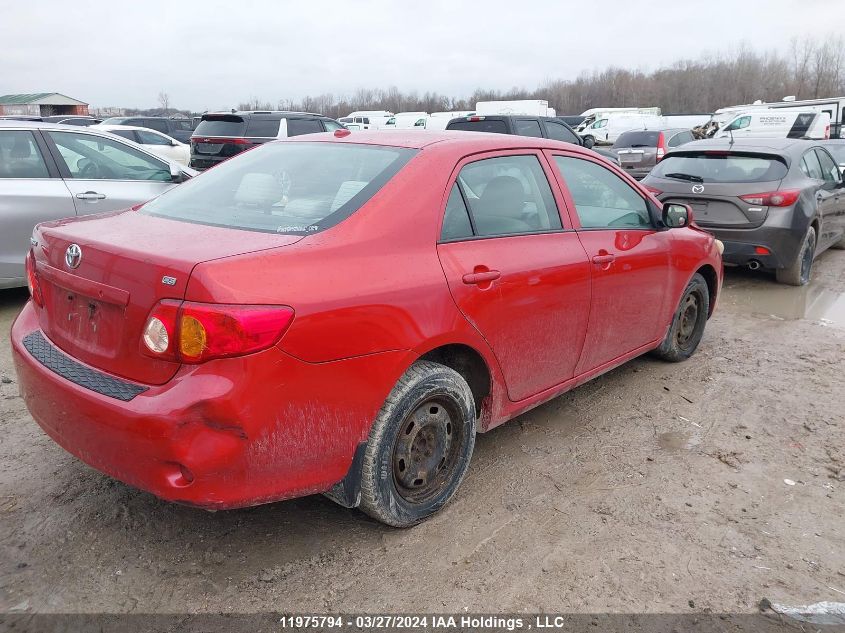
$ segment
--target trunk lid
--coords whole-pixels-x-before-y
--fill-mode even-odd
[[[686,183],[674,182],[669,179],[653,179],[648,183],[664,192],[660,197],[661,201],[689,204],[693,211],[696,224],[703,227],[726,228],[751,228],[761,225],[767,217],[768,207],[750,204],[738,197],[744,195],[778,190],[781,181],[745,183]]]
[[[777,191],[788,171],[786,161],[782,156],[739,149],[690,150],[673,150],[653,168],[645,183],[663,192],[660,196],[662,202],[680,202],[688,204],[692,207],[696,223],[703,227],[742,228],[753,228],[762,224],[767,217],[768,207],[751,204],[739,197],[750,194]]]
[[[125,211],[120,213],[78,218],[39,225],[34,236],[38,243],[34,250],[44,303],[39,316],[41,329],[54,344],[76,359],[107,372],[146,384],[163,384],[175,374],[180,364],[147,357],[141,350],[141,335],[149,313],[161,299],[182,299],[192,270],[198,263],[291,244],[299,240],[300,236],[269,234],[195,224]],[[82,253],[75,269],[74,250],[67,252],[74,243]]]

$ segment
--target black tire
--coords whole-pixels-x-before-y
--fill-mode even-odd
[[[595,140],[593,136],[589,135],[588,136],[584,136],[582,139],[584,144],[584,147],[588,149],[592,149],[595,145]]]
[[[467,471],[474,446],[476,427],[475,404],[471,390],[462,376],[448,367],[429,361],[417,361],[405,372],[387,398],[371,428],[363,460],[360,508],[375,519],[394,527],[410,527],[422,521],[442,508],[455,493]]]
[[[806,233],[800,250],[795,260],[788,267],[775,270],[776,279],[779,283],[796,286],[801,286],[807,284],[810,279],[815,254],[816,242],[816,234],[815,230],[811,225]]]
[[[672,362],[679,362],[687,359],[694,353],[702,338],[708,317],[710,300],[709,289],[705,280],[701,274],[696,273],[686,287],[665,338],[661,344],[653,353],[661,359]]]

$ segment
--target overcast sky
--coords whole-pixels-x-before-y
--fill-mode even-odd
[[[465,96],[475,88],[535,87],[548,78],[575,78],[579,73],[614,65],[648,70],[685,58],[728,50],[744,42],[757,50],[787,49],[790,37],[812,34],[814,25],[829,33],[845,33],[845,0],[605,0],[601,2],[545,0],[427,0],[411,2],[380,0],[324,0],[320,2],[146,0],[129,4],[60,0],[0,0],[0,94],[57,91],[98,106],[155,107],[160,90],[169,93],[172,107],[200,110],[231,107],[254,96],[271,102],[321,93],[348,94],[360,87],[388,87]]]

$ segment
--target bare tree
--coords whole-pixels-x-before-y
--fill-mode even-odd
[[[169,113],[170,105],[169,95],[166,91],[161,91],[158,95],[158,102],[162,109],[165,116]]]
[[[423,94],[400,90],[396,85],[378,89],[362,87],[345,96],[326,94],[295,99],[281,98],[276,101],[279,109],[311,111],[338,118],[356,110],[424,111],[471,110],[477,101],[504,99],[544,99],[561,114],[577,114],[592,107],[657,106],[667,113],[705,113],[726,106],[750,103],[756,100],[776,101],[793,94],[799,99],[845,95],[845,43],[842,36],[831,35],[826,38],[817,35],[793,40],[785,51],[758,52],[743,44],[730,50],[693,59],[682,59],[669,66],[650,71],[639,69],[609,67],[599,71],[584,73],[573,79],[548,79],[535,89],[516,87],[505,89],[478,88],[468,95],[451,96],[429,91]],[[272,105],[253,96],[248,103],[239,105],[243,109],[270,109]]]

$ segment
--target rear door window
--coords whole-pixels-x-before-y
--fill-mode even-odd
[[[49,173],[43,157],[38,147],[32,132],[23,130],[0,131],[0,178],[32,179],[37,178],[49,178]]]
[[[588,160],[563,156],[555,156],[555,161],[572,196],[582,228],[653,228],[645,199],[617,175],[610,170]]]
[[[547,178],[537,157],[533,155],[514,155],[480,160],[465,165],[459,173],[458,182],[470,211],[475,234],[479,236],[490,236],[542,232],[561,228],[560,216]]]
[[[578,137],[568,128],[564,125],[551,121],[544,121],[548,137],[548,138],[573,144],[580,145]]]
[[[323,132],[324,131],[321,123],[319,119],[288,119],[287,123],[288,135],[290,137],[307,134]]]
[[[167,146],[171,145],[171,141],[165,136],[152,131],[138,130],[137,133],[140,143],[148,145],[158,145]]]
[[[92,180],[125,180],[172,181],[169,166],[126,144],[99,136],[72,132],[48,132],[50,137],[56,145],[73,179]]]
[[[721,151],[688,153],[681,150],[682,153],[674,152],[668,155],[656,165],[650,174],[653,176],[694,183],[728,183],[751,182],[769,182],[783,179],[788,172],[786,164],[775,156],[731,153]]]
[[[517,119],[514,123],[515,134],[520,135],[534,137],[542,137],[542,134],[539,122],[535,120]]]
[[[268,119],[250,118],[247,124],[246,129],[245,136],[250,137],[261,137],[274,138],[278,136],[280,124],[279,119]]]
[[[156,130],[165,134],[169,131],[168,124],[167,120],[157,119],[147,119],[145,127]]]
[[[838,166],[836,164],[828,154],[828,153],[820,149],[816,149],[815,152],[818,158],[824,180],[830,183],[840,183],[841,177]]]
[[[812,150],[805,153],[801,161],[801,170],[807,177],[818,180],[824,180],[822,169],[815,151]]]
[[[447,129],[450,130],[470,131],[481,132],[508,134],[506,122],[500,119],[495,120],[485,119],[475,121],[461,120],[452,122],[448,124]]]
[[[110,133],[121,137],[134,142],[140,142],[137,137],[135,131],[130,129],[124,130],[109,130]]]

